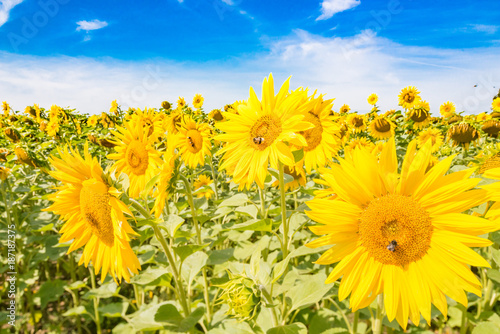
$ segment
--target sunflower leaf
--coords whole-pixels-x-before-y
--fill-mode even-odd
[[[302,149],[294,151],[291,153],[293,154],[295,163],[297,163],[303,159],[304,155],[304,150]]]
[[[182,263],[187,257],[203,249],[209,245],[210,244],[206,244],[202,245],[189,245],[174,247],[174,251],[180,258]]]
[[[268,334],[307,334],[307,329],[305,325],[301,323],[292,323],[294,324],[279,326],[270,329],[265,333]]]
[[[140,197],[143,198],[147,198],[148,194],[150,194],[151,191],[154,186],[158,181],[160,178],[161,174],[157,174],[146,183],[145,187],[140,194]]]
[[[257,221],[253,219],[246,222],[238,224],[235,224],[231,229],[239,231],[248,231],[246,230],[255,231],[265,231],[269,232],[272,231],[272,221],[271,219],[267,219],[257,220]]]

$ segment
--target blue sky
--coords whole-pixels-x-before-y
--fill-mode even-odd
[[[500,0],[471,1],[323,0],[314,1],[184,0],[164,0],[146,1],[0,0],[0,99],[9,101],[19,109],[32,103],[68,105],[90,113],[102,112],[114,98],[123,105],[140,104],[156,105],[164,99],[175,101],[178,95],[189,97],[199,92],[205,96],[207,110],[247,97],[250,84],[258,90],[263,77],[271,72],[281,81],[292,75],[292,86],[308,86],[337,99],[340,104],[347,103],[362,111],[367,111],[366,97],[372,92],[380,94],[381,107],[395,108],[394,97],[406,85],[416,85],[429,100],[435,114],[440,103],[451,100],[468,113],[484,112],[488,105],[486,95],[500,88],[500,75],[495,57],[500,57]]]

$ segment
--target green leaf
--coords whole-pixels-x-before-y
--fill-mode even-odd
[[[62,315],[67,317],[70,316],[75,316],[80,315],[87,314],[87,312],[84,306],[77,306],[79,307],[75,307],[68,310],[64,313]]]
[[[169,274],[166,268],[151,269],[153,268],[149,266],[146,270],[142,271],[137,275],[133,276],[130,283],[134,284],[143,285],[151,285],[151,283],[156,281],[160,277],[165,275],[165,279],[169,281],[170,281]]]
[[[324,273],[320,273],[313,275],[304,275],[300,276],[296,284],[286,295],[291,299],[292,304],[290,312],[297,309],[313,304],[317,302],[322,299],[325,294],[329,291],[333,284],[325,284],[326,276]]]
[[[500,271],[496,270],[497,269],[493,269],[489,268],[487,272],[487,277],[498,284],[500,284]]]
[[[233,225],[231,229],[239,231],[265,231],[269,232],[272,231],[272,220],[268,218],[267,219],[257,220],[258,221],[254,220],[253,219],[239,224]]]
[[[88,291],[83,297],[83,298],[87,299],[100,298],[105,299],[103,298],[108,298],[119,295],[118,294],[120,289],[114,281],[109,282],[101,285],[99,288]]]
[[[125,314],[130,303],[126,302],[121,302],[119,303],[112,303],[102,306],[99,307],[99,312],[103,314],[105,317],[114,318],[119,318],[124,314]]]
[[[179,329],[180,332],[187,332],[191,330],[198,322],[203,316],[205,313],[205,308],[203,307],[198,307],[197,309],[192,312],[191,312],[189,316],[185,318],[180,322]]]
[[[221,203],[219,204],[219,208],[227,206],[241,206],[249,202],[248,196],[244,193],[239,193],[225,200]]]
[[[499,250],[492,248],[491,247],[492,255],[493,259],[498,266],[500,266],[500,250]]]
[[[293,254],[289,254],[286,258],[274,265],[273,270],[273,278],[272,282],[274,283],[282,276],[286,269],[291,258],[291,255]]]
[[[225,263],[231,259],[232,257],[233,259],[234,252],[234,248],[229,248],[220,250],[215,250],[208,252],[209,256],[207,262],[208,265],[219,265]]]
[[[210,244],[206,244],[202,245],[189,245],[174,247],[174,252],[180,257],[181,261],[183,261],[188,257],[193,254],[203,249],[209,245]]]
[[[275,327],[270,329],[265,333],[267,334],[308,334],[306,326],[302,323],[293,323],[293,324]]]
[[[293,154],[295,163],[297,163],[303,159],[304,157],[304,153],[303,149],[298,150],[294,151],[291,153]]]
[[[253,205],[249,205],[245,206],[236,207],[235,212],[245,213],[249,215],[253,218],[256,219],[259,212],[259,210]]]
[[[161,176],[161,174],[157,174],[147,182],[143,190],[141,191],[140,196],[142,198],[147,198],[155,184],[157,183]]]
[[[33,231],[35,232],[44,232],[49,231],[53,229],[54,225],[55,224],[51,223],[46,225],[45,225],[42,227],[36,230]]]
[[[173,214],[171,214],[166,217],[164,221],[159,224],[160,226],[165,227],[170,237],[174,237],[176,232],[184,222],[185,220],[181,217],[177,215]]]
[[[288,174],[284,173],[284,184],[286,184],[294,181],[294,177]],[[279,180],[279,171],[276,170],[271,168],[268,168],[268,172],[278,180]]]
[[[79,290],[77,289],[85,288],[87,285],[82,281],[77,281],[72,283],[68,286],[67,287],[72,290]]]
[[[129,322],[134,328],[137,331],[152,331],[162,329],[166,326],[170,325],[170,329],[174,330],[177,328],[183,318],[175,306],[170,302],[165,302],[160,304],[147,305],[139,311],[133,314]]]
[[[472,334],[500,334],[500,326],[499,326],[492,322],[481,322],[473,329]]]
[[[261,248],[259,247],[257,247],[253,254],[252,254],[250,262],[250,273],[253,277],[257,277],[259,273],[260,269],[261,252]]]
[[[198,252],[191,255],[183,262],[182,267],[182,274],[185,279],[188,283],[189,286],[192,282],[196,276],[207,263],[208,257],[206,253],[202,252]]]
[[[496,243],[500,245],[500,231],[496,231],[494,232],[490,232],[489,235],[489,239]]]
[[[56,301],[64,293],[64,289],[66,282],[56,279],[58,280],[48,281],[42,284],[39,291],[35,295],[35,297],[40,298],[40,304],[41,310],[45,308],[49,302]]]

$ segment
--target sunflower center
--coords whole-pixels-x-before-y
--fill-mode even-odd
[[[148,137],[151,136],[151,135],[154,131],[154,123],[149,119],[145,119],[144,122],[144,126],[149,128],[148,131]]]
[[[406,94],[405,94],[403,98],[403,100],[407,103],[413,103],[415,99],[415,95],[411,92],[410,92]]]
[[[315,114],[310,112],[305,116],[304,121],[312,123],[314,127],[305,131],[299,132],[303,136],[307,142],[308,146],[303,148],[305,152],[314,150],[321,142],[322,138],[323,128],[320,121],[319,117]]]
[[[388,132],[391,130],[391,126],[389,122],[385,119],[384,118],[380,118],[375,120],[374,126],[377,131],[383,133]]]
[[[133,140],[127,147],[126,156],[127,163],[131,167],[132,171],[135,175],[144,175],[148,167],[149,157],[148,152],[146,149],[145,145],[141,142],[137,140]]]
[[[361,127],[364,125],[364,121],[362,117],[354,117],[353,120],[353,124],[356,128]]]
[[[98,192],[87,186],[84,186],[80,192],[80,202],[81,212],[85,221],[87,222],[91,229],[93,234],[97,236],[103,243],[110,247],[112,247],[114,243],[114,232],[111,214],[111,205],[109,204],[110,194]]]
[[[272,144],[278,137],[282,131],[282,127],[280,119],[273,115],[266,115],[259,118],[253,126],[250,131],[250,144],[255,148],[259,150],[263,150]]]
[[[410,197],[398,195],[388,195],[372,200],[363,212],[360,218],[359,231],[360,239],[363,245],[374,259],[384,264],[393,265],[404,267],[413,262],[417,261],[425,255],[430,245],[433,229],[429,214],[416,201]]]
[[[187,149],[192,153],[198,153],[202,148],[203,142],[203,138],[198,130],[193,129],[188,131],[187,132],[187,138],[186,136],[187,142]]]

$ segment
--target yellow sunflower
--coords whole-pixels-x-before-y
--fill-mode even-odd
[[[349,105],[345,104],[343,105],[342,106],[339,111],[341,114],[348,113],[351,109]]]
[[[486,112],[483,112],[477,115],[475,120],[478,122],[487,121],[485,120],[490,120],[492,118],[490,114],[489,116]]]
[[[221,111],[222,110],[217,109],[213,109],[209,114],[208,116],[209,118],[214,120],[215,121],[221,121],[225,120],[225,117]]]
[[[413,121],[413,127],[419,129],[426,127],[431,121],[431,116],[429,103],[423,100],[418,100],[414,105],[414,106],[407,114],[408,118]]]
[[[355,113],[348,115],[347,120],[347,124],[352,128],[354,132],[361,132],[365,130],[367,126],[365,117],[363,115],[359,115]]]
[[[60,126],[57,120],[58,119],[51,119],[47,125],[45,130],[49,136],[55,137],[57,134],[59,130]]]
[[[439,149],[443,143],[444,139],[444,137],[440,130],[439,130],[435,128],[430,128],[420,132],[418,136],[418,147],[423,147],[428,140],[432,141],[431,142],[431,151],[434,152],[438,150],[440,150]]]
[[[451,102],[450,101],[443,103],[440,107],[440,114],[445,118],[447,118],[452,116],[455,114],[456,108],[454,104]]]
[[[186,103],[184,98],[183,97],[179,97],[177,101],[177,107],[178,109],[182,109],[185,105],[186,107]]]
[[[118,104],[116,100],[113,100],[111,104],[110,110],[109,112],[114,114],[118,116],[119,115],[118,108]]]
[[[313,97],[302,106],[305,111],[303,121],[311,123],[315,127],[298,133],[303,136],[308,145],[303,148],[304,152],[304,161],[305,167],[308,173],[313,169],[327,165],[333,158],[340,146],[340,141],[339,136],[340,128],[334,121],[333,116],[330,116],[330,111],[333,104],[333,99],[327,100],[323,100],[322,95],[317,98]]]
[[[95,115],[90,116],[87,120],[87,125],[93,127],[94,127],[98,124],[99,118],[99,116]]]
[[[447,133],[447,138],[453,142],[453,146],[463,145],[467,151],[470,144],[476,142],[479,138],[479,133],[474,127],[474,126],[468,123],[460,123],[454,125],[450,127]]]
[[[296,147],[302,147],[307,145],[306,140],[297,132],[309,130],[313,125],[308,122],[303,121],[304,116],[300,107],[307,97],[307,92],[298,90],[289,95],[289,79],[287,79],[276,96],[274,94],[274,82],[271,73],[269,79],[265,78],[262,87],[262,102],[258,99],[253,89],[250,87],[250,96],[247,104],[238,105],[238,114],[226,113],[227,121],[217,123],[216,127],[226,133],[217,136],[216,139],[227,144],[216,154],[224,154],[220,168],[233,171],[234,182],[238,184],[245,183],[248,187],[254,181],[263,189],[269,163],[272,168],[278,169],[279,161],[285,165],[291,165],[295,163],[291,148],[286,143],[292,144]]]
[[[193,99],[193,105],[196,109],[200,109],[202,107],[204,100],[204,99],[201,94],[196,94]]]
[[[195,168],[199,165],[204,165],[205,157],[211,154],[210,131],[208,124],[195,121],[191,118],[187,116],[182,120],[179,132],[179,154],[186,165],[192,168]]]
[[[370,152],[374,150],[376,146],[375,145],[372,141],[364,137],[353,139],[344,147],[344,154],[345,156],[349,156],[353,153],[356,148],[364,148]]]
[[[155,140],[152,136],[148,138],[148,134],[141,123],[137,122],[126,122],[123,127],[118,127],[116,131],[110,131],[116,138],[110,141],[117,146],[115,146],[116,153],[109,154],[107,157],[113,160],[117,160],[112,167],[120,173],[124,173],[128,176],[130,185],[128,192],[131,197],[138,197],[140,193],[145,187],[146,183],[156,175],[159,167],[162,163],[160,155],[152,146]]]
[[[4,111],[4,116],[8,116],[10,111],[10,107],[8,103],[5,101],[3,101],[2,105],[3,113]]]
[[[56,105],[52,105],[49,112],[49,118],[51,122],[58,122],[58,118],[62,111],[60,107]]]
[[[212,189],[208,188],[209,185],[213,183],[212,179],[208,176],[201,174],[194,182],[194,189],[197,190],[194,194],[195,194],[197,198],[206,197],[204,198],[209,199],[214,195],[214,191]],[[203,186],[203,189],[199,189],[202,188]]]
[[[406,109],[411,109],[418,100],[420,100],[420,93],[415,86],[409,86],[402,89],[402,90],[398,96],[399,101],[399,105]]]
[[[182,119],[182,112],[179,110],[174,110],[168,115],[164,121],[164,129],[170,134],[177,134],[181,125]]]
[[[9,168],[0,166],[0,180],[5,181],[10,173],[11,173],[11,170]]]
[[[391,137],[394,136],[395,130],[395,124],[389,120],[385,117],[376,117],[376,118],[372,120],[369,126],[370,132],[370,133],[374,138],[379,139],[386,139]]]
[[[500,97],[498,97],[494,99],[492,103],[492,108],[494,112],[500,112]]]
[[[141,123],[147,133],[148,137],[152,136],[156,140],[163,136],[163,123],[162,114],[158,113],[154,108],[149,108],[145,107],[144,110],[137,108],[135,109],[135,113],[131,115],[131,122],[137,122]]]
[[[91,260],[96,274],[102,269],[101,276],[103,282],[108,273],[116,280],[120,281],[123,277],[128,283],[132,272],[137,274],[141,267],[139,261],[129,245],[130,236],[137,235],[130,226],[125,218],[124,213],[132,215],[126,205],[118,199],[119,193],[103,175],[103,171],[97,159],[90,156],[87,143],[85,145],[83,158],[77,151],[70,149],[58,149],[60,158],[52,156],[49,160],[55,170],[48,173],[63,184],[56,193],[49,195],[49,199],[55,203],[43,211],[51,211],[61,216],[65,223],[61,230],[62,235],[59,242],[63,243],[73,240],[68,250],[69,253],[81,247],[85,246],[79,265],[83,263],[86,267]]]
[[[367,100],[370,105],[375,105],[377,103],[378,99],[378,98],[377,94],[373,93],[368,97],[368,99]]]
[[[312,210],[306,212],[310,218],[322,224],[310,228],[315,234],[324,236],[308,244],[309,248],[332,245],[315,263],[327,265],[338,262],[325,282],[331,283],[342,277],[339,289],[339,299],[343,300],[350,295],[350,306],[355,310],[369,306],[379,294],[383,294],[386,313],[390,322],[394,319],[406,330],[409,317],[413,323],[418,324],[421,314],[427,322],[431,322],[431,302],[446,316],[447,308],[446,295],[466,306],[467,298],[465,290],[481,296],[481,283],[467,266],[479,266],[490,267],[487,261],[469,247],[486,247],[493,243],[487,239],[476,237],[498,229],[499,225],[486,219],[462,213],[489,200],[487,191],[474,188],[481,179],[470,179],[473,169],[447,174],[454,156],[443,159],[426,173],[431,157],[430,142],[417,152],[415,141],[411,142],[399,173],[394,139],[390,139],[381,154],[380,160],[364,149],[355,149],[351,158],[342,159],[328,171],[323,170],[323,177],[338,196],[336,200],[314,199],[306,204]]]

